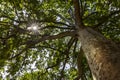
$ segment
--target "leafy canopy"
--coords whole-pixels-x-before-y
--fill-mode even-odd
[[[71,0],[1,0],[0,3],[0,58],[0,67],[1,77],[0,77],[2,80],[3,76],[3,75],[5,71],[6,78],[18,78],[22,80],[27,80],[25,79],[31,80],[36,79],[40,80],[42,79],[47,80],[60,79],[64,78],[65,79],[71,80],[75,79],[78,75],[77,66],[77,60],[78,54],[80,51],[80,42],[79,42],[75,33],[76,31],[74,18],[74,11],[73,4]],[[120,19],[119,21],[120,13],[120,4],[119,0],[80,0],[81,6],[81,10],[82,14],[81,14],[84,25],[92,28],[103,34],[106,37],[115,41],[120,41]],[[88,80],[90,77],[90,71],[87,64],[84,55],[82,59],[82,64],[84,72],[84,74]],[[33,30],[33,25],[35,26],[34,29],[36,30]],[[22,75],[19,78],[18,75]]]

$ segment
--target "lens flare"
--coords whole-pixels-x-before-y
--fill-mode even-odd
[[[32,26],[33,30],[38,30],[37,26],[33,26],[33,28]]]
[[[38,24],[33,23],[33,24],[30,25],[27,29],[31,31],[37,31],[38,29]]]

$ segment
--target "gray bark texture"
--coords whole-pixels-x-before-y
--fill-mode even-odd
[[[82,48],[86,57],[92,73],[93,75],[94,80],[120,80],[120,47],[119,47],[113,42],[103,37],[103,35],[102,35],[90,28],[86,28],[84,29],[78,31],[78,32],[80,43],[81,41]]]

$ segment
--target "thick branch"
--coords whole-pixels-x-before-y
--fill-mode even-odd
[[[76,34],[76,32],[74,31],[65,31],[67,32],[63,32],[59,34],[50,36],[44,36],[41,38],[37,40],[30,40],[24,43],[24,44],[33,45],[34,45],[40,42],[48,40],[58,39],[63,37],[70,36],[75,36]]]
[[[11,59],[15,58],[15,57],[19,56],[26,50],[32,46],[38,43],[48,40],[58,39],[63,37],[70,36],[75,36],[75,31],[66,31],[68,32],[64,32],[57,35],[49,36],[44,36],[41,38],[37,40],[31,40],[27,41],[22,45],[26,44],[27,45],[26,48],[24,48],[21,52],[10,58]]]
[[[84,28],[82,21],[82,17],[81,14],[82,16],[80,9],[80,5],[79,0],[73,0],[74,7],[75,11],[74,10],[75,14],[74,12],[75,17],[75,21],[76,27],[81,29]]]

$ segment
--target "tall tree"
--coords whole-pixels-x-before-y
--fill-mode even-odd
[[[120,2],[117,0],[109,1],[111,0],[72,0],[74,1],[68,0],[13,0],[1,0],[0,9],[0,67],[1,79],[8,78],[16,79],[18,78],[22,80],[26,79],[30,80],[34,79],[39,80],[68,80],[73,80],[73,79],[77,80],[81,79],[82,80],[97,80],[120,80],[120,49],[119,43],[120,39],[120,25],[119,27],[120,21],[119,19],[120,15]],[[18,77],[19,74],[22,77]]]
[[[115,79],[120,80],[120,68],[119,70],[120,64],[120,58],[117,56],[120,56],[120,50],[118,46],[113,43],[113,42],[108,40],[100,34],[92,29],[90,28],[86,28],[82,22],[82,18],[80,18],[81,14],[82,14],[80,10],[81,10],[79,5],[79,1],[77,0],[73,0],[75,11],[75,17],[76,25],[78,32],[79,36],[77,37],[79,38],[81,42],[82,48],[86,56],[91,70],[94,77],[94,80],[113,80]]]

